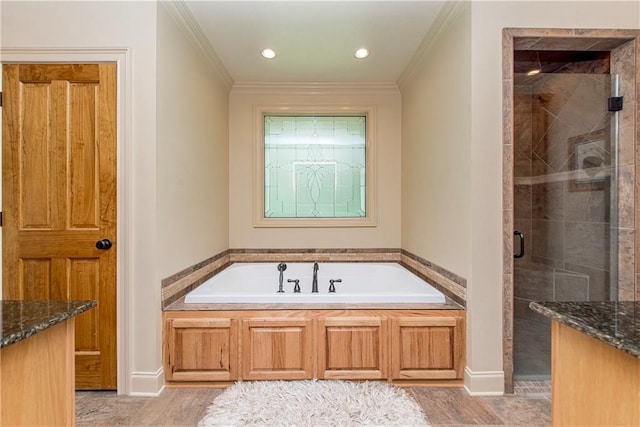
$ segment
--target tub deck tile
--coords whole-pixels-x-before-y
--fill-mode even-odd
[[[352,309],[356,309],[368,310],[372,309],[427,310],[463,310],[464,307],[452,300],[447,298],[445,303],[373,303],[361,304],[347,303],[301,304],[252,303],[250,304],[196,304],[192,303],[188,304],[184,302],[184,296],[164,309],[164,311],[227,311],[250,310],[311,310],[334,309],[339,310]]]

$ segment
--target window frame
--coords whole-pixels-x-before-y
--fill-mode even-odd
[[[376,176],[376,112],[374,106],[338,105],[289,105],[254,106],[254,142],[253,193],[254,227],[259,228],[279,227],[284,228],[307,227],[377,227]],[[269,218],[264,216],[265,197],[264,180],[265,169],[264,160],[264,124],[265,116],[366,116],[365,155],[365,217],[351,218]]]

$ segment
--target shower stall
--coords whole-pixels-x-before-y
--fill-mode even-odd
[[[514,249],[514,378],[519,379],[544,379],[550,376],[550,321],[527,308],[531,301],[604,301],[617,299],[618,249],[617,237],[618,127],[616,110],[619,106],[617,76],[610,73],[608,52],[515,51],[514,62]]]

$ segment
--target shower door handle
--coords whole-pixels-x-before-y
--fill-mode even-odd
[[[518,236],[520,241],[520,247],[519,252],[514,254],[514,258],[520,258],[524,257],[525,253],[525,241],[523,233],[517,230],[514,231],[514,236]]]

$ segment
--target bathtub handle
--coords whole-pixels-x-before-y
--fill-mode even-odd
[[[340,279],[330,279],[329,282],[330,283],[329,288],[329,293],[335,293],[336,291],[334,284],[335,283],[340,283],[343,281]]]
[[[301,292],[299,284],[300,279],[288,279],[287,281],[290,283],[294,283],[294,288],[293,292],[295,293],[299,293]]]

